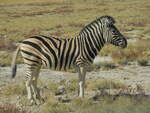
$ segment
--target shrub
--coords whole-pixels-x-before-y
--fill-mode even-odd
[[[116,68],[116,66],[113,62],[105,62],[103,63],[95,64],[95,66],[93,66],[97,69],[106,70],[108,70]]]
[[[147,66],[148,64],[148,59],[146,58],[140,58],[142,59],[137,59],[137,61],[138,65],[143,66]]]

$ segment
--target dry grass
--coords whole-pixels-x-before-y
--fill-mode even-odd
[[[52,98],[48,98],[48,100],[45,106],[41,109],[41,113],[66,113],[71,112],[71,111],[70,107],[64,104],[60,103],[56,100],[55,101],[54,96],[52,100]]]
[[[149,11],[150,7],[149,5],[149,1],[145,0],[141,2],[140,0],[131,1],[127,0],[122,1],[118,0],[112,0],[112,2],[108,2],[108,0],[101,1],[93,0],[94,1],[88,0],[79,0],[75,1],[61,0],[42,0],[44,1],[36,0],[25,0],[27,1],[19,0],[0,0],[0,39],[0,50],[15,50],[15,43],[31,36],[36,35],[46,35],[48,36],[53,35],[59,37],[73,37],[77,35],[80,31],[82,27],[89,23],[93,20],[103,15],[108,15],[113,16],[116,20],[116,24],[122,33],[130,38],[137,38],[141,39],[145,36],[150,35],[149,28],[150,27],[149,20]],[[106,47],[101,51],[101,55],[111,55],[114,49],[111,47]],[[139,36],[135,37],[128,31],[133,31],[138,29],[140,32],[135,33]],[[0,63],[5,64],[2,59]],[[6,64],[10,64],[10,61],[9,62]]]
[[[53,4],[54,3],[62,3],[66,1],[67,0],[50,0],[52,1],[49,0],[44,0],[44,2],[40,2],[42,1],[40,0],[33,0],[35,1],[31,0],[25,0],[27,1],[21,0],[0,0],[1,4],[3,5],[7,5],[12,4],[10,5],[15,4],[34,4],[32,3],[43,4],[41,5],[45,4],[45,2],[49,2],[49,1]]]
[[[59,84],[54,82],[48,82],[47,86],[48,88],[48,90],[52,91],[54,94],[56,92],[58,87],[59,87]]]
[[[142,59],[138,59],[137,61],[140,66],[146,66],[150,64],[148,64],[149,60],[150,59],[144,58],[140,58]]]
[[[0,41],[0,49],[1,51],[6,50],[14,50],[16,48],[15,45],[10,41],[12,40],[8,40],[4,38],[1,38]]]
[[[4,104],[0,104],[0,113],[27,113],[26,110],[21,109],[16,107],[16,105],[14,104],[6,103],[2,103]]]
[[[17,83],[13,84],[7,85],[7,87],[3,87],[1,91],[0,89],[0,93],[1,97],[5,97],[3,98],[10,97],[16,95],[21,95],[22,96],[27,94],[25,86],[26,85],[22,83],[18,84]]]
[[[111,2],[108,0],[77,0],[75,1],[67,0],[7,0],[0,0],[0,65],[9,65],[11,61],[12,52],[15,48],[15,43],[31,36],[36,35],[48,35],[46,36],[54,35],[60,37],[68,37],[68,38],[76,36],[84,26],[100,16],[107,15],[113,16],[116,20],[116,25],[122,33],[130,39],[135,38],[140,40],[133,44],[129,44],[128,48],[123,50],[117,49],[113,46],[105,46],[100,53],[100,55],[105,56],[112,56],[115,63],[125,63],[131,61],[138,61],[139,65],[145,65],[150,58],[149,46],[150,40],[144,40],[142,39],[150,35],[150,23],[149,19],[150,1],[148,0],[123,0],[111,0]],[[51,83],[47,84],[46,96],[47,98],[45,104],[39,112],[44,113],[64,113],[68,112],[79,113],[149,113],[149,108],[150,104],[149,98],[140,97],[142,98],[140,101],[136,98],[125,97],[121,97],[114,100],[110,97],[102,98],[97,104],[92,100],[86,98],[82,100],[83,99],[75,99],[70,103],[64,104],[59,102],[51,93],[52,91],[54,95],[57,90],[58,86],[64,84],[67,94],[77,91],[78,85],[77,80],[71,80],[67,83]],[[22,94],[23,98],[26,94],[24,85],[17,84],[13,84],[6,87],[0,91],[0,97],[11,97]],[[102,88],[121,88],[125,85],[119,82],[118,82],[108,81],[93,81],[89,82],[86,86],[88,91],[95,90]],[[9,104],[0,105],[0,109],[2,113],[26,113],[24,112],[20,112],[16,106]],[[133,31],[141,31],[134,33],[137,35],[133,36]],[[113,65],[106,64],[106,68]],[[22,98],[22,103],[26,103]]]
[[[126,85],[118,81],[107,80],[103,79],[105,80],[96,80],[92,81],[92,80],[87,83],[87,89],[90,90],[94,90],[107,89],[116,89],[125,88],[126,86]]]
[[[127,61],[125,62],[132,61],[140,61],[138,62],[143,61],[147,61],[147,63],[150,59],[150,51],[149,53],[150,44],[149,46],[150,40],[148,39],[146,40],[140,40],[136,42],[133,44],[134,43],[130,44],[129,44],[128,48],[127,48],[124,50],[122,50],[118,49],[112,52],[112,58],[117,62],[122,62]]]
[[[12,53],[13,55],[12,51],[8,50],[6,51],[0,51],[0,66],[7,66],[11,64],[12,60]],[[18,57],[17,60],[18,63],[22,63],[22,58],[20,57]]]
[[[64,95],[59,95],[58,97],[54,95],[55,90],[54,91],[52,87],[55,87],[53,88],[57,90],[56,85],[51,85],[56,83],[51,82],[50,84],[51,88],[47,85],[48,90],[46,90],[45,94],[46,94],[45,98],[45,102],[43,105],[39,106],[38,110],[34,109],[34,105],[33,108],[27,110],[32,110],[33,112],[44,113],[71,113],[69,112],[78,113],[108,113],[108,110],[113,113],[134,113],[132,112],[141,113],[148,113],[149,109],[149,103],[150,101],[148,96],[142,95],[132,95],[128,94],[124,95],[104,95],[97,95],[98,100],[93,97],[91,99],[90,92],[93,91],[93,90],[97,92],[97,91],[102,89],[102,88],[106,90],[109,88],[114,89],[119,89],[121,88],[125,90],[124,86],[125,87],[126,87],[124,83],[108,80],[98,80],[94,81],[89,81],[87,84],[86,92],[86,97],[83,99],[74,97],[72,100],[66,103],[60,102],[58,98],[60,97],[64,98]],[[7,98],[11,96],[13,99],[13,101],[16,97],[16,93],[18,95],[22,93],[24,89],[21,84],[16,84],[3,88],[5,89],[2,89],[4,95],[5,92],[5,99],[7,96]],[[2,103],[4,104],[0,104],[0,113],[25,113],[28,111],[26,111],[22,108],[18,107],[17,108],[15,104],[6,103]],[[21,98],[17,99],[22,106],[27,106],[27,99],[26,97],[22,95]],[[58,86],[64,84],[64,81],[61,82],[57,84]],[[71,98],[72,92],[67,92],[67,95],[70,95]],[[73,85],[69,85],[71,89],[75,89]],[[45,81],[41,81],[38,83],[43,84],[44,82]],[[72,79],[71,82],[77,80]],[[0,91],[0,95],[3,96],[1,92]]]
[[[87,109],[81,109],[77,112],[82,113],[94,113],[92,112],[97,113],[130,113],[134,112],[139,113],[144,113],[148,112],[148,106],[146,105],[148,101],[143,103],[143,102],[141,103],[134,100],[134,98],[132,99],[128,97],[121,97],[113,101],[112,99],[108,97],[108,98],[104,100],[105,101],[100,103],[102,104],[92,105],[91,106],[86,108]],[[145,105],[147,106],[144,106]]]
[[[127,48],[125,49],[121,49],[111,45],[106,45],[101,51],[99,55],[102,56],[110,56],[114,59],[113,60],[112,64],[116,63],[123,64],[127,64],[129,62],[133,62],[131,61],[138,62],[139,66],[142,62],[148,63],[148,62],[150,59],[150,51],[149,53],[150,49],[149,51],[150,46],[149,43],[150,43],[150,39],[141,39],[137,40],[137,41],[133,43],[129,43]],[[107,64],[106,65],[107,67]]]
[[[91,106],[92,104],[93,106],[93,102],[92,99],[84,98],[77,98],[71,101],[73,102],[71,102],[72,108],[74,106],[79,109],[82,109],[80,108],[85,109]],[[75,109],[74,108],[74,110],[75,110]]]
[[[91,66],[93,67],[89,68],[91,69],[87,71],[94,71],[107,70],[116,69],[117,67],[115,63],[113,62],[104,62],[102,63],[98,63]]]

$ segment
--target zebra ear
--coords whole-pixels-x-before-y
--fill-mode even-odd
[[[115,22],[114,18],[110,16],[102,16],[101,19],[102,22],[109,26],[110,25],[114,24]]]

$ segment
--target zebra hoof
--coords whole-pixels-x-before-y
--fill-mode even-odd
[[[44,103],[46,101],[42,98],[40,99],[36,99],[36,105],[40,105]]]
[[[35,100],[32,99],[30,102],[29,106],[37,105],[35,101]]]

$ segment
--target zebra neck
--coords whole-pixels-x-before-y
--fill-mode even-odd
[[[104,45],[105,43],[104,39],[103,38],[100,34],[93,33],[89,30],[82,32],[82,34],[80,34],[80,36],[82,39],[82,43],[83,47],[82,45],[84,51],[87,55],[93,59],[95,58],[95,55],[96,57],[98,53]]]

